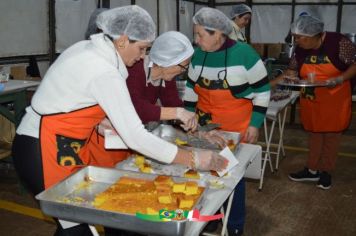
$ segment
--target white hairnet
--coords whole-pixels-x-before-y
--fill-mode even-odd
[[[96,20],[98,15],[103,12],[109,9],[105,8],[96,8],[92,13],[89,20],[87,29],[85,35],[85,39],[88,39],[92,34],[96,34],[98,29],[97,25],[96,24]]]
[[[246,13],[250,13],[251,15],[252,11],[252,10],[248,5],[244,4],[239,4],[234,6],[233,6],[231,11],[230,14],[230,18],[232,19]]]
[[[193,23],[196,24],[203,26],[206,29],[214,31],[219,30],[225,34],[225,35],[229,35],[232,31],[233,30],[232,26],[231,21],[225,14],[218,10],[214,8],[204,7],[199,10],[193,17]]]
[[[168,32],[164,33],[158,37],[154,42],[151,48],[149,55],[151,61],[159,66],[166,67],[177,65],[192,56],[194,50],[189,40],[186,36],[179,32],[173,31]]]
[[[108,35],[115,39],[119,38],[122,35],[127,35],[130,40],[145,41],[151,42],[155,39],[156,35],[156,26],[153,20],[149,14],[142,8],[138,6],[134,5],[119,7],[104,12],[98,15],[96,23],[99,28],[103,31],[103,33]]]
[[[308,36],[312,37],[324,31],[324,23],[320,20],[312,16],[308,15],[301,15],[291,26],[291,33],[294,34]]]

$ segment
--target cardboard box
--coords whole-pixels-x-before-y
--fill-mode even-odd
[[[13,65],[15,66],[11,66],[10,73],[16,81],[17,80],[25,80],[27,76],[27,74],[26,69],[27,65]]]

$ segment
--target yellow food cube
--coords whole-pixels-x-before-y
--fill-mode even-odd
[[[138,155],[137,154],[135,160],[135,164],[137,167],[141,167],[145,162],[145,160],[144,156]]]
[[[160,213],[158,211],[152,208],[148,207],[146,209],[146,213],[149,215],[157,215]]]
[[[168,195],[162,195],[158,197],[158,199],[159,203],[166,204],[171,204],[172,202],[172,198],[170,194]]]
[[[184,177],[187,178],[200,179],[200,176],[198,172],[193,170],[188,170],[185,174],[184,172]]]
[[[186,188],[184,192],[187,195],[193,195],[198,194],[198,184],[195,182],[190,182],[192,181],[186,183]]]
[[[173,192],[176,193],[183,193],[185,191],[186,185],[185,183],[175,183],[173,186]]]
[[[194,202],[193,198],[186,197],[182,197],[184,198],[179,199],[179,209],[187,209],[185,208],[191,209],[193,206]]]
[[[146,173],[151,173],[152,171],[151,165],[145,163],[139,168],[141,172]]]

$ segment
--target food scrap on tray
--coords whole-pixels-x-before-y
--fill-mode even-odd
[[[194,170],[188,170],[188,171],[184,173],[184,177],[186,178],[199,179],[200,179],[200,175],[198,171]]]
[[[150,164],[146,162],[146,160],[144,156],[136,154],[134,162],[137,167],[138,167],[141,172],[146,173],[152,173],[152,168]]]

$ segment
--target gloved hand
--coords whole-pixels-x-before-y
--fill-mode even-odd
[[[228,160],[217,153],[210,150],[197,150],[193,151],[193,157],[195,168],[199,170],[202,170],[206,171],[211,170],[220,171],[226,168],[228,164]]]
[[[220,147],[222,148],[226,146],[227,146],[228,142],[224,135],[222,135],[219,131],[215,130],[210,130],[212,131],[200,131],[198,132],[198,136],[199,138],[203,138],[205,139],[212,144],[216,144]]]
[[[197,127],[198,122],[194,112],[192,112],[188,111],[183,108],[176,108],[176,118],[183,122],[184,123],[180,126],[185,130],[190,130],[195,131]]]
[[[329,88],[333,88],[338,85],[341,85],[343,82],[344,81],[342,76],[340,76],[335,78],[331,78],[327,80],[326,81],[326,86]]]

